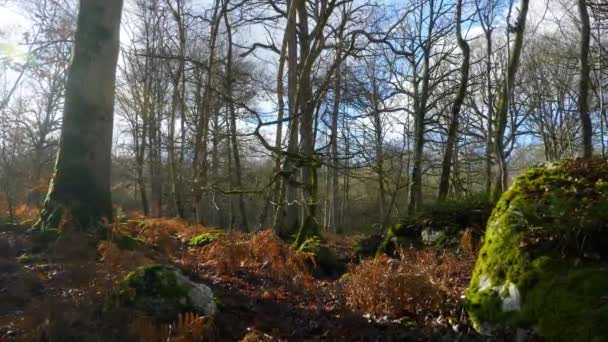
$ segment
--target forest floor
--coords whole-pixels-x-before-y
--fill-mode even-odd
[[[107,309],[104,305],[114,284],[136,267],[152,263],[174,264],[194,280],[210,287],[218,299],[219,312],[214,319],[213,338],[206,336],[202,340],[238,341],[328,340],[361,341],[487,341],[468,326],[460,301],[474,262],[474,256],[455,257],[442,264],[438,251],[410,251],[408,262],[387,257],[358,261],[351,247],[356,239],[332,235],[325,237],[324,244],[342,261],[348,264],[346,275],[314,277],[309,270],[316,264],[313,254],[295,251],[267,230],[250,234],[230,233],[203,247],[191,247],[188,243],[193,236],[213,230],[199,226],[190,226],[181,221],[172,219],[129,220],[114,228],[108,239],[99,243],[78,232],[65,232],[51,239],[33,235],[25,226],[0,226],[0,341],[99,341],[136,340],[147,341],[166,325],[158,324],[142,314],[129,309]],[[125,248],[120,239],[127,233],[136,238],[139,245]],[[195,339],[177,331],[171,341],[187,341]],[[491,340],[511,340],[503,337]]]

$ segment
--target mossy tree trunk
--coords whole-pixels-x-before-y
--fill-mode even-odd
[[[315,104],[313,100],[312,79],[312,63],[308,62],[303,65],[300,74],[298,92],[298,103],[302,114],[299,128],[301,140],[301,155],[303,159],[301,163],[301,174],[304,206],[303,207],[303,219],[295,241],[297,247],[310,236],[318,235],[319,227],[316,216],[316,212],[318,201],[317,194],[318,190],[317,175],[317,166],[314,148],[315,144],[314,135]],[[308,22],[309,18],[305,1],[298,1],[298,11],[300,38],[300,44],[301,60],[307,62],[312,58],[311,44],[310,40]]]
[[[315,13],[310,13],[306,1],[297,1],[298,31],[300,42],[300,63],[296,102],[301,116],[299,126],[300,140],[300,159],[298,163],[301,168],[302,194],[303,203],[302,212],[302,223],[298,230],[294,244],[298,247],[309,238],[319,235],[319,224],[317,218],[317,209],[319,201],[318,192],[318,168],[322,165],[315,150],[316,135],[318,120],[319,99],[313,95],[313,66],[321,54],[325,42],[324,28],[328,25],[328,21],[334,11],[338,6],[338,2],[323,2],[320,7],[320,14],[313,27],[309,28],[309,17]],[[336,62],[329,67],[328,77],[331,77],[336,66]],[[347,19],[348,15],[343,15],[341,19],[340,24]]]
[[[114,98],[115,88],[115,72],[119,48],[119,36],[120,22],[123,0],[81,0],[73,57],[67,80],[60,148],[56,163],[55,170],[37,227],[44,229],[57,227],[64,216],[68,215],[75,226],[81,229],[90,229],[96,227],[101,221],[112,219],[112,211],[110,187],[110,177]]]
[[[506,157],[504,151],[504,136],[508,120],[508,115],[509,101],[518,67],[524,38],[527,14],[529,6],[529,0],[522,0],[521,5],[515,26],[511,28],[515,33],[514,41],[507,67],[507,72],[503,81],[496,116],[495,142],[493,146],[497,164],[497,169],[494,188],[492,194],[493,200],[498,200],[500,196],[506,189],[508,176],[506,162]]]

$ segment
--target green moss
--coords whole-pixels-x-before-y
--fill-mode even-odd
[[[144,311],[160,321],[173,321],[179,313],[195,311],[207,315],[213,315],[217,308],[213,300],[213,294],[209,288],[201,284],[194,283],[174,267],[165,265],[151,264],[136,269],[130,273],[120,282],[116,285],[106,304],[106,308],[129,307]]]
[[[441,249],[448,247],[459,248],[460,234],[468,228],[482,231],[495,204],[488,200],[488,195],[484,193],[477,193],[460,198],[449,199],[443,202],[426,205],[416,212],[400,219],[400,223],[389,227],[382,242],[378,247],[375,255],[386,254],[393,254],[398,247],[405,245],[419,245],[423,243],[420,239],[424,230],[446,233],[437,241],[433,241],[432,245]]]
[[[322,243],[321,239],[317,236],[313,236],[303,241],[298,248],[298,250],[303,252],[310,253],[316,253],[321,246]]]
[[[187,296],[188,289],[179,286],[174,272],[165,265],[151,264],[139,268],[129,273],[117,286],[113,294],[113,299],[118,303],[124,305],[136,304],[138,300],[144,297],[157,297],[167,299],[180,299]]]
[[[116,285],[108,302],[107,305],[111,307],[134,307],[151,313],[161,320],[171,320],[180,312],[185,311],[192,306],[189,300],[188,293],[190,289],[181,285],[176,276],[176,271],[173,267],[155,264],[151,264],[138,268],[131,272],[120,282]]]
[[[315,262],[310,264],[310,271],[315,277],[324,278],[337,278],[341,275],[346,272],[346,264],[340,260],[331,249],[326,246],[318,235],[305,239],[298,249],[299,251],[312,254]]]
[[[376,256],[384,254],[391,255],[395,254],[399,246],[412,246],[420,244],[420,232],[417,226],[408,225],[404,223],[400,223],[389,227],[382,241],[375,252]]]
[[[27,254],[28,253],[20,255],[17,259],[17,261],[22,264],[28,264],[32,263],[37,262],[40,260],[40,256],[37,255]]]
[[[474,325],[480,330],[488,332],[497,326],[509,326],[535,329],[539,334],[549,340],[562,341],[599,341],[608,340],[608,326],[602,323],[608,318],[608,270],[606,266],[608,226],[608,194],[602,180],[608,178],[608,162],[597,160],[575,160],[534,167],[517,179],[510,189],[503,195],[492,213],[469,287],[466,292],[465,306]],[[519,307],[510,307],[507,302],[516,298],[509,290],[510,283],[517,290]]]
[[[225,233],[221,231],[209,231],[211,232],[206,232],[192,238],[189,242],[189,246],[194,247],[201,247],[209,244],[226,235],[225,234]]]
[[[222,309],[224,304],[223,303],[220,297],[216,296],[213,296],[213,304],[214,302],[216,306],[220,309]]]
[[[319,228],[317,220],[313,215],[308,215],[304,220],[297,233],[295,237],[294,241],[292,245],[295,248],[299,249],[302,244],[311,239],[318,238],[319,236]],[[309,205],[309,207],[316,207],[313,205]]]

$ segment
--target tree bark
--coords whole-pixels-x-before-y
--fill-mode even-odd
[[[293,6],[295,12],[292,20],[288,21],[288,26],[291,25],[290,30],[287,32],[288,36],[288,92],[289,124],[288,151],[292,155],[298,152],[299,137],[298,132],[300,127],[298,89],[298,58],[296,26],[296,14],[300,7],[299,3],[304,0],[290,0],[290,6]],[[285,194],[286,205],[285,218],[282,229],[284,235],[289,236],[295,233],[298,228],[299,220],[297,201],[297,186],[295,185],[297,177],[295,162],[291,157],[286,159],[284,169],[288,174],[288,178],[285,182]]]
[[[435,1],[431,0],[429,4],[429,21],[427,31],[427,37],[423,49],[423,68],[421,77],[422,87],[420,92],[415,91],[414,141],[414,151],[411,182],[408,207],[408,213],[412,213],[418,210],[422,203],[422,161],[424,149],[425,121],[427,103],[429,95],[430,71],[430,65],[432,42],[431,37],[433,32],[435,19],[433,7]]]
[[[496,125],[494,147],[494,153],[498,165],[498,169],[495,175],[496,179],[492,195],[493,200],[498,200],[501,194],[506,190],[508,177],[504,152],[504,136],[508,119],[508,114],[509,100],[519,63],[525,31],[527,14],[529,5],[529,0],[521,0],[521,6],[516,25],[512,28],[515,32],[515,39],[512,49],[512,53],[509,59],[507,67],[507,74],[503,83],[496,115]]]
[[[177,158],[175,148],[176,113],[179,105],[182,112],[185,110],[184,102],[185,90],[183,79],[185,78],[185,59],[186,39],[185,26],[183,20],[183,2],[178,0],[175,8],[173,8],[170,1],[167,2],[171,9],[178,26],[179,44],[179,63],[177,72],[174,77],[172,101],[171,105],[168,142],[169,168],[172,200],[177,216],[184,219],[184,212],[181,193],[181,188]]]
[[[232,99],[233,87],[233,82],[234,78],[232,70],[232,30],[226,10],[224,10],[224,22],[226,27],[228,40],[228,46],[226,66],[226,91],[229,98],[228,103],[230,122],[229,128],[230,130],[230,144],[232,148],[232,155],[234,162],[234,185],[237,190],[242,191],[242,169],[240,157],[239,144],[238,146],[236,111],[234,103]],[[247,213],[245,203],[244,195],[242,192],[238,194],[239,222],[239,229],[243,231],[248,230],[248,224]],[[228,6],[229,0],[226,0],[224,6]]]
[[[592,157],[593,152],[592,131],[592,124],[589,112],[589,88],[590,82],[589,48],[590,42],[590,22],[586,0],[577,0],[578,8],[581,25],[580,60],[579,96],[579,112],[582,129],[583,155],[586,159]]]
[[[66,87],[63,120],[60,145],[53,178],[40,218],[36,225],[40,229],[57,228],[63,218],[69,218],[74,226],[83,230],[90,230],[96,228],[104,221],[111,221],[113,216],[110,187],[110,176],[115,84],[115,72],[119,48],[119,34],[123,0],[81,0],[77,26],[73,58],[69,71]]]
[[[215,0],[214,9],[214,13],[212,19],[209,46],[209,53],[207,75],[202,102],[200,106],[199,120],[195,140],[195,147],[193,165],[195,180],[193,189],[196,215],[196,221],[199,223],[204,223],[204,210],[202,202],[203,192],[203,187],[207,187],[208,175],[208,142],[212,95],[212,89],[214,77],[216,60],[216,44],[220,23],[221,16],[220,9],[220,0]]]
[[[438,201],[444,201],[449,191],[450,179],[450,174],[455,146],[457,143],[460,111],[465,98],[468,85],[470,58],[470,48],[466,40],[463,38],[461,28],[462,6],[462,0],[458,0],[456,7],[456,37],[463,56],[463,63],[461,67],[461,77],[458,92],[452,108],[451,119],[448,129],[448,136],[442,164],[442,170],[440,178]]]

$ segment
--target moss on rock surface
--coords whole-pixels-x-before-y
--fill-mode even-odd
[[[346,263],[337,256],[327,245],[322,239],[316,236],[313,236],[302,243],[298,249],[298,251],[310,254],[315,261],[311,260],[310,269],[312,275],[318,278],[332,278],[336,279],[346,272]]]
[[[209,244],[220,238],[225,235],[225,233],[221,231],[209,231],[196,236],[192,238],[189,242],[189,246],[194,247],[201,247]]]
[[[483,231],[483,228],[489,217],[494,204],[488,200],[488,195],[483,193],[475,193],[464,197],[451,199],[441,202],[423,206],[419,211],[402,218],[400,223],[390,226],[384,235],[384,239],[378,247],[376,255],[385,254],[392,255],[398,248],[421,245],[434,246],[441,248],[457,246],[464,231],[471,228],[476,231]]]
[[[173,266],[153,264],[140,267],[128,274],[114,289],[110,303],[114,306],[130,306],[148,312],[161,321],[173,321],[179,313],[193,311],[206,315],[213,315],[217,310],[213,294],[207,286],[193,282]]]
[[[571,160],[534,167],[518,178],[497,204],[488,222],[483,246],[480,251],[469,287],[466,292],[465,306],[476,329],[483,333],[491,333],[498,328],[511,327],[532,329],[547,340],[564,341],[604,341],[608,338],[608,293],[608,162],[596,159],[592,160]]]

